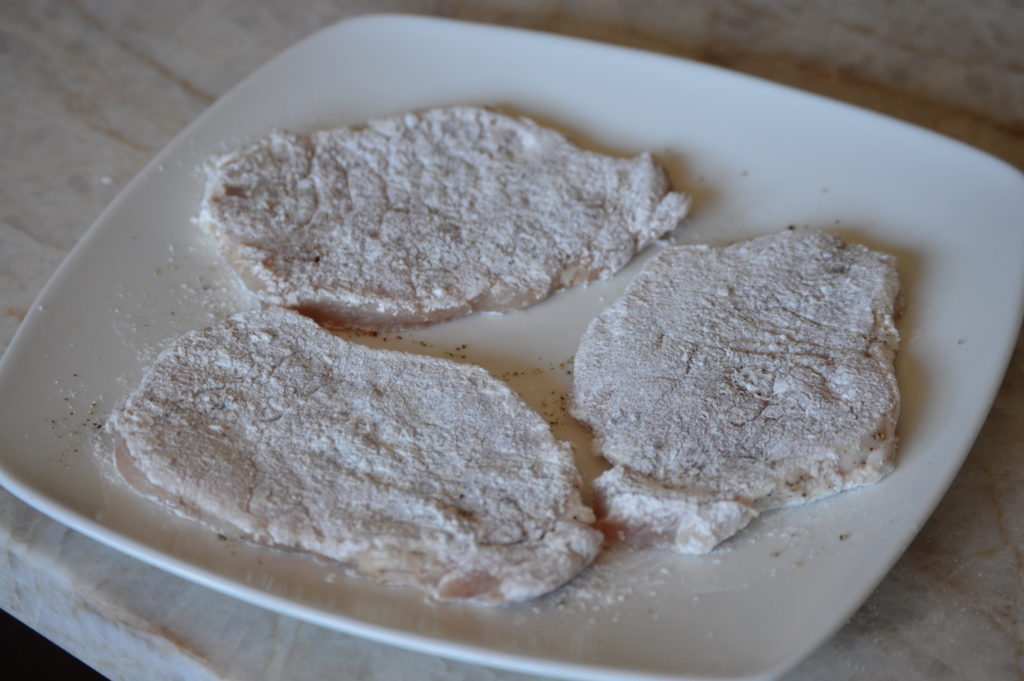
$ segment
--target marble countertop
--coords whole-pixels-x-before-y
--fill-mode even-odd
[[[0,88],[5,94],[0,115],[5,130],[0,157],[0,348],[5,347],[41,287],[102,209],[159,149],[219,95],[268,58],[316,29],[348,16],[373,11],[418,12],[541,29],[696,58],[851,102],[954,136],[1024,169],[1024,7],[1002,0],[961,3],[952,0],[839,3],[823,0],[763,4],[746,0],[562,0],[448,0],[297,0],[178,0],[161,4],[120,0],[38,0],[0,4]],[[0,488],[0,606],[112,679],[177,679],[259,681],[270,679],[505,679],[532,678],[382,646],[255,608],[127,558],[42,516]],[[982,431],[953,485],[918,537],[873,594],[836,636],[788,675],[788,679],[1024,679],[1024,361],[1024,344],[1019,340],[1008,372]]]

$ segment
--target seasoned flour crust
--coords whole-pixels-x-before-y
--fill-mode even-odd
[[[893,365],[899,337],[893,319],[900,290],[894,257],[817,232],[786,232],[721,247],[683,246],[666,249],[648,263],[620,299],[595,318],[582,337],[576,358],[570,412],[594,431],[596,450],[615,466],[593,483],[601,525],[612,542],[638,546],[663,546],[690,553],[704,553],[748,523],[760,510],[808,501],[880,479],[892,469],[899,396]]]
[[[571,447],[553,438],[545,421],[484,369],[441,359],[370,348],[337,338],[303,316],[280,308],[241,313],[216,326],[186,334],[158,357],[135,390],[116,409],[109,424],[117,439],[117,469],[138,491],[222,532],[268,546],[312,554],[338,562],[351,571],[394,584],[417,585],[439,599],[495,604],[528,599],[556,588],[592,561],[602,537],[592,526],[593,512],[582,503]]]
[[[556,132],[529,121],[470,106],[426,111],[370,121],[364,126],[322,131],[307,135],[277,131],[247,147],[211,161],[198,220],[244,283],[266,303],[297,309],[328,325],[376,330],[431,324],[477,311],[503,311],[527,307],[559,289],[610,276],[627,264],[637,251],[678,226],[688,210],[689,198],[672,190],[666,172],[649,154],[621,159],[577,148]]]

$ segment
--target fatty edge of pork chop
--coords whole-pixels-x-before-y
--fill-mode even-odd
[[[321,131],[306,135],[277,131],[245,148],[212,160],[198,221],[245,285],[266,304],[294,308],[329,326],[379,330],[427,325],[481,311],[505,311],[528,307],[560,289],[612,276],[651,242],[678,227],[688,210],[690,198],[672,191],[666,172],[649,153],[625,159],[579,149],[557,133],[523,117],[516,118],[475,107],[454,107],[372,120],[364,126]]]
[[[705,553],[749,523],[761,510],[806,502],[878,480],[893,468],[899,398],[893,363],[899,339],[894,321],[900,290],[894,257],[817,232],[786,232],[721,247],[683,246],[666,249],[650,261],[617,301],[593,320],[583,336],[575,360],[570,412],[594,431],[596,451],[614,465],[592,484],[601,527],[611,545],[668,547],[684,553]]]
[[[601,534],[591,527],[593,512],[580,501],[580,481],[569,444],[554,440],[547,423],[504,385],[481,368],[436,358],[371,348],[339,339],[298,314],[280,308],[241,313],[215,326],[186,334],[160,355],[135,390],[116,408],[109,425],[117,440],[115,459],[118,471],[136,491],[224,534],[274,548],[303,552],[339,563],[349,571],[392,584],[419,586],[437,599],[494,604],[530,599],[558,587],[591,562],[601,545]]]

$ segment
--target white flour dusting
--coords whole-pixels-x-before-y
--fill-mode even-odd
[[[560,135],[525,118],[514,118],[478,108],[459,107],[373,120],[362,127],[322,131],[306,136],[279,131],[213,162],[198,222],[215,237],[222,254],[263,302],[297,309],[329,325],[377,330],[424,325],[482,310],[501,311],[528,307],[559,289],[611,276],[649,243],[678,226],[688,210],[689,197],[671,191],[667,174],[649,154],[622,159],[576,148]]]
[[[480,368],[436,358],[368,348],[339,339],[298,314],[277,308],[237,314],[221,324],[185,335],[158,356],[138,387],[112,415],[109,426],[120,440],[117,452],[118,470],[140,491],[223,532],[274,547],[299,550],[343,563],[356,572],[392,583],[419,585],[440,599],[496,603],[532,598],[564,583],[592,560],[601,544],[590,509],[582,504],[570,446],[553,439],[547,423],[500,382]]]
[[[592,484],[604,528],[614,540],[637,546],[663,546],[687,553],[704,553],[746,525],[763,509],[800,503],[878,480],[892,469],[899,398],[893,364],[898,338],[894,318],[899,289],[894,257],[817,232],[785,232],[723,247],[687,246],[666,249],[649,262],[620,299],[590,323],[576,356],[570,412],[593,429],[596,450],[616,466]]]

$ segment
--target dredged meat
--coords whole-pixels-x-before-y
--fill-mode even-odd
[[[220,532],[267,546],[306,553],[338,562],[350,571],[390,583],[418,586],[439,599],[494,604],[533,598],[566,582],[593,559],[601,543],[590,509],[582,504],[570,445],[553,439],[547,423],[504,385],[481,368],[430,357],[371,348],[339,339],[299,314],[280,308],[240,313],[215,326],[186,334],[160,355],[135,390],[116,408],[109,425],[116,438],[116,464],[125,479],[140,492]]]
[[[208,179],[198,221],[242,280],[264,303],[296,309],[327,325],[375,330],[422,326],[480,311],[506,311],[530,306],[559,289],[609,277],[629,262],[636,252],[679,225],[688,210],[689,198],[672,190],[666,172],[650,154],[619,158],[580,149],[556,132],[528,120],[473,107],[455,107],[378,119],[361,126],[322,131],[307,135],[277,131],[244,148],[213,160],[208,166]]]
[[[583,335],[575,360],[570,412],[594,431],[596,450],[614,466],[593,483],[600,526],[613,544],[670,547],[685,553],[704,553],[740,529],[764,509],[804,502],[881,479],[893,466],[899,397],[893,364],[899,336],[893,322],[900,290],[894,257],[822,233],[789,231],[721,247],[683,246],[668,248],[652,259],[617,301],[595,318]]]

